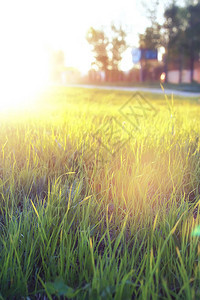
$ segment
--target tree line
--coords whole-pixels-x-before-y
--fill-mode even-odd
[[[166,80],[167,82],[167,77],[169,65],[172,64],[179,69],[179,83],[181,83],[182,71],[184,67],[190,69],[190,81],[193,82],[194,78],[194,63],[199,60],[200,50],[200,3],[193,4],[189,4],[184,7],[180,7],[174,2],[164,11],[164,24],[159,24],[156,20],[156,18],[152,19],[151,26],[145,29],[145,33],[140,35],[140,46],[149,48],[153,49],[157,49],[162,46],[165,48],[165,53],[164,57],[165,65]]]
[[[151,22],[151,26],[147,27],[144,33],[139,35],[139,42],[140,48],[157,49],[161,47],[165,47],[164,61],[164,65],[166,76],[166,82],[168,78],[168,70],[171,64],[172,65],[179,69],[179,82],[181,83],[183,67],[184,68],[190,69],[190,79],[192,83],[194,80],[194,63],[200,59],[200,0],[195,4],[189,3],[183,7],[178,6],[174,0],[164,11],[164,21],[161,25],[157,20],[155,13],[158,0],[156,0],[154,8],[150,10],[149,18]],[[112,71],[114,75],[118,72],[123,52],[127,49],[128,45],[126,41],[126,31],[120,26],[111,25],[110,36],[109,38],[103,29],[95,29],[91,27],[88,31],[86,38],[88,42],[92,47],[95,59],[93,65],[96,68],[103,71],[107,74]]]

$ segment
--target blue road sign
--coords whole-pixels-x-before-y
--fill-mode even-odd
[[[142,54],[142,58],[144,59],[151,60],[157,59],[157,58],[158,55],[157,50],[147,49],[143,49],[141,50]]]
[[[139,62],[141,58],[141,50],[138,48],[133,48],[131,52],[132,56],[132,62],[135,64]]]
[[[142,59],[149,60],[153,60],[157,59],[158,55],[158,51],[157,50],[147,49],[133,48],[131,52],[132,54],[132,61],[135,65],[137,63]]]

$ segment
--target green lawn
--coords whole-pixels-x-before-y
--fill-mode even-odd
[[[0,113],[0,236],[0,299],[135,299],[200,299],[200,250],[199,237],[191,234],[200,221],[199,205],[200,201],[200,104],[197,98],[188,99],[177,97],[173,99],[147,93],[137,94],[126,92],[71,88],[56,88],[44,94],[39,100],[35,108],[27,112]]]

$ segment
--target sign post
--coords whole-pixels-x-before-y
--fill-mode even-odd
[[[132,52],[132,62],[135,64],[140,63],[140,82],[143,82],[143,61],[150,60],[157,60],[158,58],[158,51],[153,49],[147,49],[133,48],[131,54]]]
[[[141,57],[141,53],[142,54],[140,49],[138,48],[133,48],[131,53],[132,55],[132,61],[135,65],[136,64],[140,61]]]

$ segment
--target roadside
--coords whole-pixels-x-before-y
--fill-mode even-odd
[[[81,84],[70,84],[65,86],[70,87],[76,87],[83,88],[96,89],[113,90],[130,91],[135,92],[140,91],[153,93],[157,94],[161,94],[166,93],[164,94],[170,95],[172,94],[177,96],[188,97],[200,97],[200,91],[198,92],[190,91],[178,90],[166,88],[164,85],[164,93],[163,90],[160,88],[150,87],[138,86],[132,87],[134,86],[128,86],[104,85],[99,85]]]
[[[114,86],[131,87],[135,88],[136,87],[149,88],[153,88],[160,89],[160,82],[158,81],[150,82],[152,81],[138,82],[134,82],[121,81],[117,82],[100,82],[96,83],[96,85],[101,86]],[[185,92],[200,93],[200,84],[195,82],[191,84],[189,83],[176,84],[170,83],[162,83],[162,84],[164,87],[164,89],[183,91]],[[81,84],[88,84],[85,82],[78,82]]]

